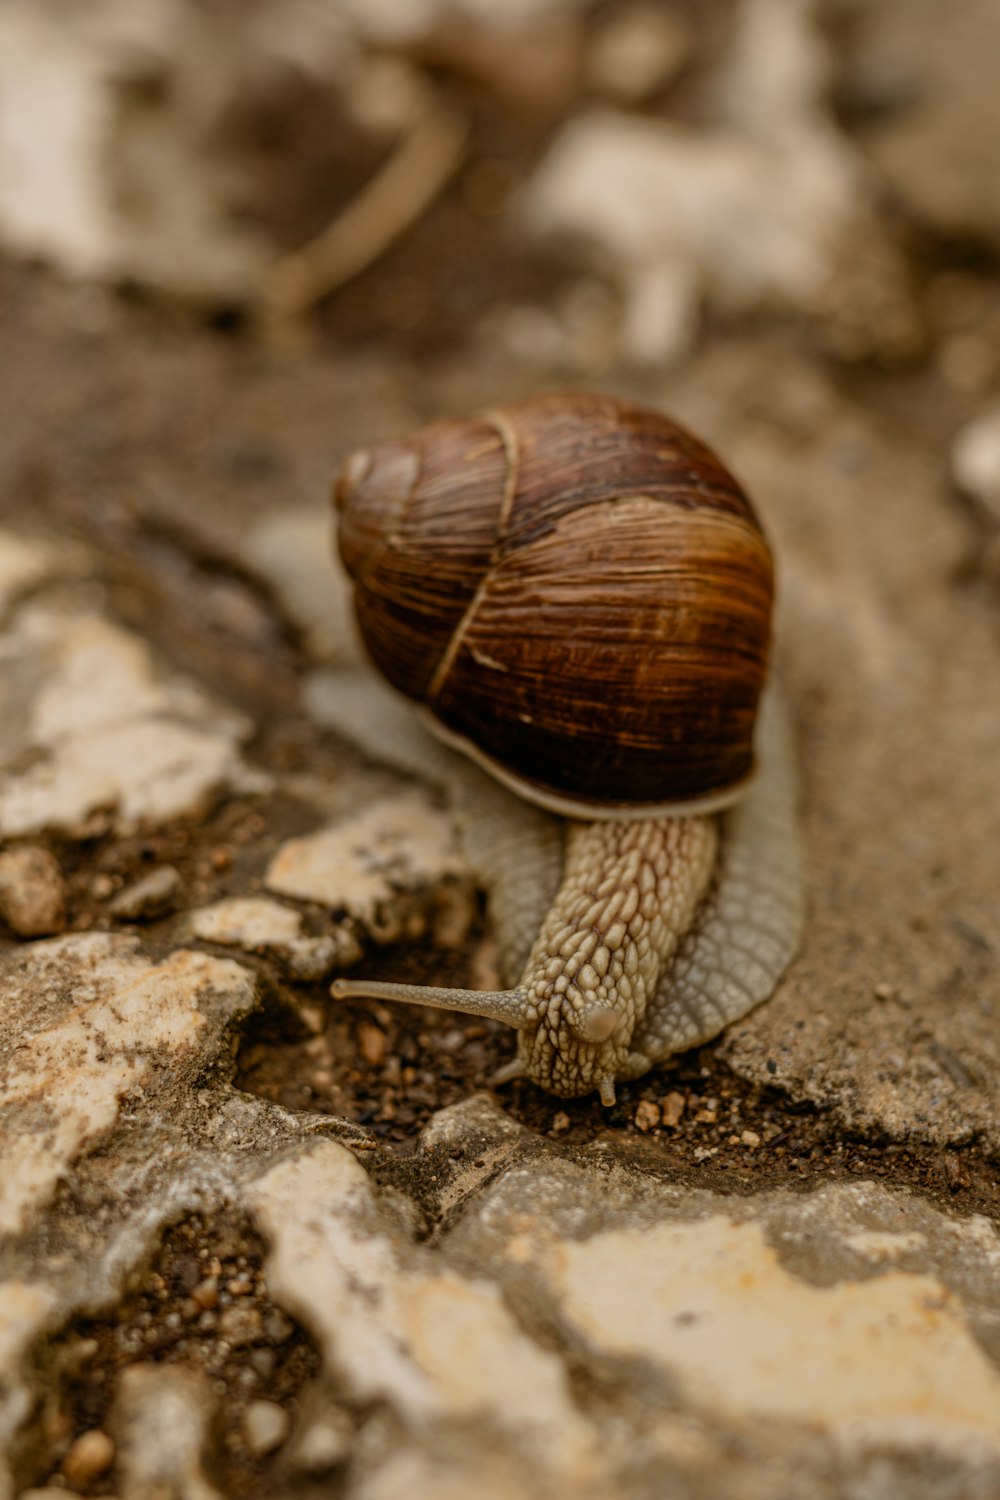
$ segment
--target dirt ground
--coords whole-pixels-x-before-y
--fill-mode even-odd
[[[809,910],[803,949],[775,998],[715,1041],[620,1089],[617,1104],[555,1099],[520,1081],[496,1096],[511,1118],[570,1159],[604,1141],[634,1170],[671,1184],[749,1195],[861,1178],[915,1191],[950,1215],[982,1214],[999,1224],[1000,1010],[1000,513],[955,484],[955,436],[996,401],[1000,369],[1000,218],[974,185],[997,168],[998,110],[972,118],[983,83],[940,97],[989,7],[966,0],[953,30],[899,5],[831,4],[815,11],[828,66],[821,107],[858,164],[866,207],[813,309],[762,294],[737,305],[704,289],[691,345],[661,362],[632,358],[614,342],[626,295],[609,261],[579,259],[573,236],[540,246],[511,229],[516,200],[566,122],[592,101],[577,57],[617,9],[601,3],[563,21],[537,81],[485,34],[446,25],[405,50],[469,131],[461,164],[397,243],[290,326],[274,326],[246,296],[185,298],[132,275],[95,281],[13,252],[1,261],[0,510],[3,525],[86,558],[84,587],[117,619],[255,723],[247,758],[279,776],[357,774],[358,752],[307,716],[298,690],[317,653],[279,589],[240,550],[246,531],[273,512],[325,510],[332,472],[348,450],[426,420],[550,388],[594,387],[668,409],[716,445],[753,494],[775,544],[780,580],[779,664],[797,728]],[[17,1462],[26,1483],[53,1482],[72,1438],[104,1423],[117,1370],[140,1352],[194,1363],[219,1383],[232,1435],[251,1396],[294,1408],[319,1361],[308,1333],[268,1303],[255,1230],[197,1214],[176,1224],[113,1313],[78,1320],[42,1356],[48,1408]],[[427,1011],[326,1004],[326,983],[295,980],[272,957],[254,957],[269,1000],[232,1032],[235,1087],[290,1110],[354,1123],[374,1180],[433,1210],[434,1153],[414,1154],[419,1133],[437,1111],[483,1090],[510,1050],[504,1027]],[[171,952],[189,909],[261,891],[267,863],[285,840],[310,831],[310,808],[281,790],[231,792],[205,815],[121,832],[43,833],[67,883],[67,932],[134,931],[151,958]],[[226,146],[244,170],[242,212],[285,252],[331,221],[377,168],[381,148],[343,113],[337,89],[246,96],[226,121]],[[683,65],[629,109],[701,129],[738,7],[677,6],[688,41]],[[366,951],[357,973],[467,984],[488,960],[489,927],[480,905],[468,934],[446,951],[430,936]],[[181,873],[176,909],[137,923],[113,913],[115,896],[163,863]],[[223,1494],[276,1495],[273,1473],[234,1436],[219,1447]],[[242,1386],[239,1332],[219,1349],[219,1325],[235,1306],[255,1309],[253,1373]],[[586,337],[555,336],[547,314],[581,307]],[[215,1263],[224,1304],[193,1295]],[[81,1495],[111,1492],[104,1473],[71,1480]],[[331,914],[305,906],[307,931],[328,932]]]

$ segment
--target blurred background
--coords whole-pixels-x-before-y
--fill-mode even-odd
[[[827,641],[826,653],[799,652],[802,702],[824,700],[838,631],[874,670],[902,645],[873,620],[899,620],[937,588],[994,589],[1000,574],[1000,106],[993,77],[1000,25],[992,0],[503,0],[5,0],[0,7],[0,509],[13,525],[52,533],[100,576],[114,614],[132,624],[257,714],[294,698],[298,667],[336,653],[341,607],[331,582],[327,497],[334,468],[350,448],[435,417],[557,386],[596,387],[664,406],[716,444],[756,497],[782,560],[782,600],[802,639]]]
[[[604,385],[668,401],[725,429],[733,396],[713,411],[718,392],[735,381],[744,417],[764,396],[744,351],[763,348],[791,421],[807,422],[826,376],[891,404],[917,371],[930,375],[942,438],[955,431],[997,381],[1000,113],[993,76],[998,26],[992,0],[595,0],[6,0],[0,10],[0,227],[4,348],[3,506],[76,505],[185,511],[184,465],[195,464],[198,521],[225,490],[254,510],[267,490],[300,500],[317,492],[343,445],[433,413],[547,384]],[[696,362],[727,344],[744,352],[705,380]],[[959,482],[983,492],[978,449]]]

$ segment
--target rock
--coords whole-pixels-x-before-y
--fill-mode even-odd
[[[5,615],[9,607],[18,596],[59,572],[59,558],[54,548],[43,543],[28,539],[9,531],[0,529],[0,620]]]
[[[97,1428],[87,1430],[74,1440],[63,1459],[61,1469],[70,1486],[86,1488],[110,1468],[115,1459],[115,1444],[106,1432]]]
[[[0,1082],[0,1109],[4,1110],[5,1127],[0,1152],[0,1235],[16,1235],[44,1205],[79,1155],[107,1136],[118,1119],[128,1092],[151,1090],[150,1098],[172,1078],[176,1087],[191,1064],[219,1033],[220,1023],[246,1012],[254,1002],[253,977],[233,962],[182,950],[155,964],[137,955],[134,939],[95,934],[52,939],[33,945],[16,961],[0,969],[0,1010],[9,1057]]]
[[[379,1470],[362,1481],[356,1492],[357,1500],[394,1500],[404,1495],[410,1500],[464,1500],[473,1494],[480,1500],[544,1500],[551,1492],[537,1471],[518,1464],[509,1453],[499,1453],[480,1444],[477,1452],[467,1440],[463,1448],[456,1442],[450,1452],[430,1453],[411,1443],[393,1450]],[[597,1500],[611,1500],[607,1492],[587,1490]],[[584,1494],[582,1490],[574,1489],[574,1494]]]
[[[214,1273],[202,1279],[192,1290],[191,1296],[196,1305],[203,1310],[217,1307],[219,1296],[218,1277]]]
[[[810,4],[790,6],[779,0],[748,0],[739,8],[731,46],[709,91],[716,107],[703,127],[597,107],[571,115],[530,179],[517,210],[521,227],[531,238],[559,243],[586,270],[601,269],[617,283],[623,298],[621,353],[633,362],[661,366],[686,354],[697,331],[702,301],[729,316],[771,307],[799,313],[825,324],[842,344],[867,338],[877,347],[912,347],[919,331],[899,259],[878,222],[864,166],[850,138],[833,125],[824,107],[828,48]]]
[[[252,729],[246,719],[209,698],[193,681],[160,672],[145,641],[96,614],[38,603],[22,606],[0,636],[7,669],[0,683],[0,835],[14,836],[50,828],[78,834],[94,831],[89,821],[96,816],[124,827],[203,812],[224,789],[264,789],[267,779],[250,773],[240,760],[237,745]]]
[[[528,0],[508,0],[501,11],[487,0],[410,0],[405,5],[396,0],[343,0],[340,9],[369,41],[379,47],[404,47],[430,35],[449,18],[460,17],[468,21],[492,26],[501,32],[508,28],[515,30],[545,21],[553,12],[578,10],[585,8],[586,0]]]
[[[347,914],[378,941],[387,942],[399,939],[404,910],[401,895],[428,891],[447,878],[468,875],[456,845],[454,829],[449,818],[418,792],[407,792],[378,799],[353,816],[346,817],[313,834],[286,841],[270,863],[264,880],[274,893],[314,902]]]
[[[626,5],[611,13],[597,31],[591,46],[587,72],[591,87],[619,102],[636,104],[665,87],[683,67],[689,58],[694,41],[691,30],[678,12],[642,3]]]
[[[31,846],[22,846],[0,851],[0,918],[16,936],[28,938],[57,934],[64,929],[67,919],[67,890],[58,861],[47,849]]]
[[[427,1124],[421,1134],[421,1143],[425,1150],[446,1147],[457,1150],[461,1147],[478,1149],[525,1140],[529,1134],[526,1128],[508,1114],[493,1096],[488,1094],[472,1094],[453,1105],[437,1110]]]
[[[153,870],[138,880],[124,887],[109,904],[110,913],[120,920],[135,921],[151,920],[173,911],[180,903],[185,885],[179,871],[173,865],[165,865]]]
[[[334,565],[334,519],[326,507],[297,511],[281,510],[265,516],[249,529],[239,552],[246,566],[266,581],[276,596],[287,618],[302,632],[308,650],[314,658],[347,662],[361,659],[351,601],[352,588],[344,571]]]
[[[811,790],[804,804],[803,841],[809,867],[823,870],[821,898],[811,896],[801,953],[772,999],[723,1034],[716,1054],[743,1079],[821,1110],[831,1109],[846,1129],[886,1140],[959,1147],[978,1139],[990,1155],[1000,1146],[1000,1041],[994,1021],[998,995],[1000,803],[995,794],[996,772],[986,748],[1000,733],[997,698],[982,691],[996,673],[996,623],[992,591],[967,606],[957,583],[982,539],[966,507],[948,502],[935,440],[922,445],[891,442],[880,419],[829,409],[811,461],[794,438],[770,438],[743,469],[752,493],[767,494],[771,514],[785,536],[784,636],[803,669],[789,684],[791,701],[814,690],[826,697],[798,751]],[[875,825],[893,830],[893,868],[874,875],[857,854]],[[933,731],[914,735],[933,703]],[[876,785],[881,797],[877,816],[865,798]],[[800,505],[808,493],[808,523]]]
[[[436,1421],[477,1422],[489,1429],[516,1434],[517,1443],[563,1471],[585,1460],[593,1442],[575,1409],[561,1361],[527,1337],[488,1281],[460,1274],[398,1241],[398,1230],[380,1213],[367,1175],[346,1149],[323,1141],[307,1153],[279,1164],[249,1188],[249,1203],[272,1249],[266,1268],[269,1292],[311,1328],[331,1369],[336,1368],[355,1400],[389,1402],[406,1425]]]
[[[591,1345],[595,1355],[647,1361],[665,1370],[696,1407],[738,1420],[811,1422],[853,1442],[899,1447],[928,1444],[960,1456],[970,1439],[987,1444],[1000,1459],[1000,1376],[985,1357],[939,1279],[923,1275],[891,1275],[827,1287],[812,1287],[784,1268],[757,1224],[738,1224],[717,1215],[694,1223],[602,1232],[584,1243],[563,1247],[551,1261],[551,1287],[570,1326]]]
[[[716,1469],[722,1432],[767,1430],[771,1483],[802,1460],[801,1434],[812,1427],[838,1462],[861,1463],[871,1450],[889,1455],[890,1473],[932,1453],[950,1471],[984,1486],[1000,1471],[1000,1424],[995,1340],[986,1332],[1000,1263],[1000,1237],[989,1219],[955,1220],[915,1198],[864,1182],[830,1186],[804,1196],[782,1192],[739,1198],[656,1184],[620,1170],[551,1161],[531,1172],[510,1170],[477,1197],[450,1238],[450,1253],[498,1278],[530,1327],[558,1307],[562,1340],[622,1392],[629,1370],[642,1369],[642,1399],[655,1405],[654,1390],[666,1394],[657,1421],[668,1426],[675,1412],[699,1413],[701,1439],[696,1450],[673,1449],[683,1473],[715,1476],[705,1493],[742,1495],[733,1471]],[[810,1468],[819,1473],[824,1461],[813,1451]],[[630,1454],[638,1462],[646,1438]]]
[[[341,972],[354,965],[363,951],[349,923],[342,924],[331,932],[315,937],[304,934],[302,913],[265,897],[234,897],[190,913],[185,920],[184,931],[188,938],[240,948],[247,952],[260,953],[277,959],[293,978],[306,982],[318,981],[335,971]]]
[[[978,235],[1000,245],[1000,211],[995,190],[1000,163],[996,124],[996,94],[991,48],[995,40],[996,16],[992,0],[968,0],[948,12],[947,37],[941,37],[941,12],[932,0],[909,0],[859,9],[847,95],[878,116],[878,128],[867,133],[866,146],[889,188],[907,212],[946,235]]]
[[[294,1331],[294,1325],[290,1318],[278,1308],[272,1307],[264,1314],[263,1327],[264,1336],[270,1343],[278,1345],[285,1343],[292,1335]]]
[[[266,1456],[283,1445],[290,1429],[290,1421],[287,1411],[276,1403],[265,1400],[254,1400],[248,1404],[244,1417],[244,1435],[248,1450],[253,1458],[258,1459]]]
[[[268,1286],[313,1331],[338,1392],[364,1404],[382,1400],[411,1434],[406,1462],[391,1442],[357,1440],[354,1471],[362,1494],[389,1495],[403,1470],[421,1478],[415,1493],[431,1495],[431,1473],[446,1494],[458,1494],[467,1459],[456,1432],[473,1433],[486,1492],[535,1495],[638,1493],[624,1474],[657,1475],[656,1488],[743,1500],[747,1461],[769,1462],[769,1482],[780,1488],[796,1474],[833,1475],[881,1454],[889,1494],[919,1460],[984,1494],[1000,1475],[1000,1380],[991,1323],[1000,1280],[1000,1235],[986,1218],[954,1219],[912,1196],[861,1181],[802,1192],[727,1195],[647,1177],[595,1151],[574,1161],[546,1155],[528,1133],[484,1180],[466,1182],[466,1152],[421,1145],[435,1168],[425,1182],[450,1229],[434,1250],[421,1247],[350,1155],[333,1143],[317,1143],[277,1164],[249,1187],[249,1204],[269,1243]],[[578,1406],[566,1383],[567,1359],[580,1376],[600,1376],[608,1409]],[[341,1410],[320,1388],[313,1395],[308,1425]],[[298,1432],[289,1444],[289,1464],[311,1470],[298,1451]]]
[[[117,1471],[123,1500],[147,1500],[150,1495],[165,1495],[177,1500],[217,1500],[218,1492],[205,1476],[203,1461],[216,1404],[209,1382],[194,1369],[164,1364],[134,1364],[123,1370],[113,1412],[119,1452]]]
[[[832,270],[858,214],[857,168],[848,149],[826,135],[803,137],[800,151],[779,154],[745,134],[697,131],[671,122],[595,109],[575,116],[563,127],[527,188],[524,204],[525,225],[535,237],[570,239],[613,267],[625,297],[625,324],[635,330],[625,354],[646,360],[677,358],[694,326],[699,301],[703,294],[726,310],[749,310],[768,303],[818,313]],[[739,237],[730,232],[735,222],[745,226]]]
[[[983,411],[960,430],[953,441],[951,453],[952,473],[957,487],[981,505],[994,522],[1000,523],[1000,406],[993,406]]]
[[[355,1434],[354,1424],[349,1414],[321,1387],[314,1386],[307,1394],[294,1433],[285,1450],[284,1459],[292,1472],[320,1476],[328,1473],[346,1461],[350,1454]]]
[[[238,47],[190,17],[185,27],[169,0],[158,0],[126,15],[114,5],[100,5],[100,25],[62,17],[50,6],[11,7],[0,14],[0,134],[6,166],[0,198],[0,238],[18,254],[43,258],[73,276],[135,279],[194,297],[233,297],[247,292],[267,257],[257,237],[225,213],[225,185],[204,147],[205,132],[232,87]],[[152,118],[137,102],[134,88],[153,73],[169,80],[170,102]],[[192,83],[198,61],[211,58],[214,81],[207,96]],[[38,100],[58,97],[61,109],[39,116]]]
[[[30,1385],[21,1378],[21,1369],[36,1341],[50,1323],[58,1303],[58,1297],[54,1289],[40,1282],[8,1273],[0,1282],[0,1388],[3,1394],[0,1400],[0,1486],[4,1485],[5,1477],[3,1460],[22,1424],[33,1417],[35,1408]]]
[[[62,1485],[54,1485],[41,1488],[32,1488],[18,1492],[17,1500],[84,1500],[84,1497]],[[108,1500],[114,1500],[113,1496]]]
[[[676,1128],[680,1122],[686,1107],[686,1101],[685,1096],[677,1091],[671,1091],[664,1098],[661,1105],[662,1123],[667,1127]]]
[[[362,1056],[367,1064],[372,1067],[380,1067],[384,1063],[387,1050],[387,1038],[385,1032],[379,1027],[363,1022],[358,1025],[358,1043]]]
[[[263,1334],[263,1323],[260,1311],[255,1306],[229,1305],[220,1313],[218,1326],[222,1337],[234,1347],[242,1347],[260,1340]]]

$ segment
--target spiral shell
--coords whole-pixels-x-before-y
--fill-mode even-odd
[[[341,559],[353,579],[360,631],[375,665],[395,687],[425,707],[439,732],[540,804],[580,816],[613,817],[716,807],[735,800],[752,769],[754,720],[767,668],[773,588],[771,553],[751,504],[730,473],[704,444],[663,415],[601,396],[557,395],[530,399],[470,420],[444,421],[347,458],[335,487]]]

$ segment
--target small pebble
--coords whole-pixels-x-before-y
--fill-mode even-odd
[[[643,1132],[649,1131],[660,1123],[661,1114],[660,1107],[654,1101],[642,1100],[638,1105],[635,1112],[634,1121],[636,1128]]]
[[[740,1142],[744,1145],[752,1149],[757,1148],[761,1142],[761,1137],[757,1132],[747,1129],[742,1132],[740,1138]]]
[[[302,1423],[286,1457],[291,1470],[318,1476],[327,1473],[349,1458],[353,1441],[353,1424],[347,1413],[336,1408],[320,1411]]]
[[[220,1314],[218,1326],[221,1337],[235,1347],[239,1347],[256,1342],[263,1336],[263,1326],[260,1312],[256,1307],[241,1304],[228,1307]]]
[[[1000,520],[1000,405],[986,409],[959,431],[953,442],[951,453],[952,473],[958,488],[975,500],[996,520]]]
[[[432,935],[435,946],[456,952],[464,944],[477,913],[476,897],[473,888],[463,884],[444,884],[437,897],[432,920]]]
[[[260,1458],[276,1450],[286,1439],[290,1425],[288,1413],[275,1403],[264,1400],[254,1400],[248,1404],[244,1418],[244,1433],[248,1449],[253,1457]]]
[[[552,1120],[551,1127],[552,1132],[557,1134],[564,1132],[570,1128],[571,1124],[570,1116],[565,1111],[559,1111],[554,1116]]]
[[[191,1295],[194,1302],[200,1307],[206,1309],[215,1307],[218,1302],[218,1276],[210,1275],[193,1288]]]
[[[26,938],[50,935],[63,932],[67,921],[66,889],[60,867],[54,856],[44,848],[28,845],[8,849],[0,853],[0,917],[15,935]]]
[[[62,1472],[70,1484],[79,1487],[86,1487],[111,1467],[115,1456],[115,1444],[109,1435],[100,1429],[95,1428],[84,1432],[73,1442],[64,1457],[61,1466]]]
[[[387,1039],[385,1033],[379,1028],[367,1023],[361,1023],[358,1028],[358,1039],[361,1052],[366,1062],[372,1066],[381,1066],[385,1059],[387,1048]]]
[[[460,1028],[454,1027],[441,1034],[437,1041],[438,1050],[442,1051],[449,1055],[456,1055],[463,1049],[465,1042],[465,1032]]]
[[[163,865],[153,870],[138,880],[126,886],[110,903],[111,914],[122,920],[135,921],[151,920],[176,909],[183,891],[183,880],[178,870],[173,865]]]
[[[271,1307],[264,1316],[263,1332],[270,1343],[279,1344],[285,1342],[294,1332],[295,1326],[291,1319],[279,1309]]]
[[[250,1366],[261,1380],[268,1380],[273,1373],[276,1363],[276,1355],[274,1349],[267,1347],[253,1349],[248,1356]]]
[[[686,1106],[686,1100],[684,1095],[676,1091],[671,1091],[661,1103],[661,1116],[663,1125],[676,1128],[680,1121]]]

